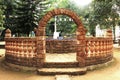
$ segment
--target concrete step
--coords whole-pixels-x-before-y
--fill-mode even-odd
[[[55,80],[71,80],[70,76],[68,75],[55,75]]]
[[[37,69],[37,73],[40,75],[58,75],[62,74],[73,75],[81,75],[86,73],[87,72],[87,68],[39,68],[41,69]]]
[[[78,67],[78,62],[46,62],[44,65],[45,68],[71,68]]]

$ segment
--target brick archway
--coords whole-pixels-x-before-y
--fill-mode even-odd
[[[45,44],[45,34],[46,36],[45,32],[45,28],[48,22],[53,16],[60,15],[66,15],[72,18],[77,26],[76,34],[77,38],[77,50],[76,48],[77,52],[76,50],[77,54],[77,57],[76,57],[80,67],[84,67],[85,65],[85,49],[84,51],[85,45],[85,35],[86,31],[83,26],[81,21],[77,15],[73,11],[66,9],[55,9],[51,11],[50,11],[40,20],[38,28],[36,32],[37,46],[37,54],[36,58],[37,66],[39,67],[43,67],[45,60],[45,55],[46,51]]]

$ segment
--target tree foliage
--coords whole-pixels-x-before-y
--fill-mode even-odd
[[[113,29],[114,37],[114,41],[115,39],[115,27],[117,23],[118,25],[119,16],[115,9],[114,10],[115,1],[113,0],[96,0],[94,1],[93,2],[93,6],[92,4],[93,8],[93,13],[92,11],[93,15],[92,13],[93,17],[94,15],[93,19],[95,23],[100,25],[102,29],[103,28],[112,28]]]
[[[61,33],[62,36],[70,34],[74,34],[77,26],[76,25],[73,20],[69,17],[65,15],[60,15],[56,16],[57,20],[56,19],[57,25],[57,31]],[[50,2],[50,8],[47,10],[51,10],[57,8],[64,8],[69,9],[73,11],[76,10],[77,13],[78,12],[79,14],[79,11],[77,11],[78,10],[77,7],[74,6],[76,5],[74,5],[68,0],[49,0]],[[54,17],[48,22],[48,26],[46,30],[47,34],[51,34],[52,35],[54,31],[54,29],[55,17]],[[73,8],[77,8],[75,9]]]
[[[3,27],[4,20],[2,19],[4,19],[3,12],[4,10],[3,9],[2,0],[0,0],[0,27]]]
[[[42,6],[48,4],[45,1],[47,0],[8,0],[4,1],[4,0],[2,1],[4,6],[5,6],[4,11],[5,18],[5,22],[4,27],[9,28],[11,29],[13,34],[19,33],[18,34],[19,37],[22,33],[23,36],[23,34],[28,36],[30,32],[35,28],[33,27],[37,27],[38,25],[38,23],[41,17],[44,12],[43,9],[44,11],[46,7],[44,7]]]
[[[37,27],[39,21],[46,12],[56,8],[66,8],[71,10],[77,13],[78,15],[81,19],[83,23],[85,28],[87,28],[88,32],[90,32],[90,34],[94,36],[95,34],[95,27],[98,23],[101,27],[102,28],[113,28],[114,33],[115,33],[115,29],[114,26],[120,22],[119,20],[120,20],[119,16],[120,12],[120,0],[93,0],[91,4],[83,7],[79,7],[75,4],[69,0],[6,0],[2,0],[3,3],[5,7],[4,8],[5,22],[4,26],[11,29],[13,33],[23,33],[28,35],[33,29],[35,27]],[[62,34],[75,33],[76,27],[75,23],[74,22],[70,17],[66,16],[58,15],[60,16],[56,16],[57,18],[57,23],[58,31],[64,33]],[[54,16],[48,23],[46,30],[47,34],[49,34],[53,33],[54,29],[54,23],[55,21]]]
[[[16,29],[14,30],[18,30],[16,32],[20,33],[27,34],[27,37],[29,35],[30,31],[31,31],[35,28],[33,27],[36,27],[38,22],[39,16],[37,15],[36,14],[37,9],[36,6],[37,5],[35,1],[33,0],[25,0],[27,1],[23,0],[17,0],[16,2],[15,0],[16,7],[14,8],[15,16],[14,14],[14,19],[16,22],[16,27],[15,25]]]

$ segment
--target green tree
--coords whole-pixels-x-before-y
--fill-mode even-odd
[[[100,25],[102,29],[103,28],[113,28],[114,38],[115,41],[115,27],[119,19],[119,16],[114,9],[115,8],[113,8],[115,3],[114,0],[95,0],[93,3],[93,17],[94,15],[93,19],[95,22],[95,23]]]
[[[3,21],[5,21],[4,25],[6,28],[10,28],[11,29],[13,34],[18,33],[18,35],[19,37],[21,33],[23,36],[23,34],[28,36],[30,32],[31,31],[35,28],[33,27],[37,27],[38,25],[38,23],[43,13],[43,10],[46,9],[42,6],[45,5],[46,5],[45,0],[5,0],[5,1],[3,0],[3,5],[5,6],[4,9],[5,20]]]
[[[38,0],[39,2],[38,6],[37,7],[39,8],[39,12],[37,14],[41,15],[40,16],[40,18],[39,21],[51,8],[50,4],[51,6],[51,1],[47,0]]]
[[[16,25],[14,29],[16,29],[14,31],[18,33],[20,33],[18,35],[19,37],[21,32],[21,34],[26,34],[28,37],[31,30],[32,31],[34,28],[35,27],[37,26],[37,22],[36,22],[38,18],[38,16],[34,14],[36,14],[35,10],[36,12],[36,5],[35,7],[36,2],[33,0],[17,0],[15,1],[16,7],[14,9],[15,14],[14,15],[14,20],[16,20],[15,23]]]
[[[4,11],[3,16],[4,14],[4,24],[3,25],[5,29],[2,33],[1,35],[2,37],[2,41],[4,38],[5,34],[5,30],[8,28],[12,29],[11,30],[15,28],[13,27],[14,25],[15,20],[13,18],[14,11],[13,10],[15,5],[14,4],[14,0],[2,0],[2,8]]]
[[[83,23],[85,28],[87,28],[89,32],[93,35],[95,35],[95,27],[94,26],[96,25],[93,19],[94,16],[93,15],[91,16],[89,15],[93,14],[93,8],[89,5],[87,5],[83,7],[81,7],[77,5],[69,0],[52,0],[54,1],[50,0],[51,2],[51,9],[58,8],[64,8],[69,9],[75,12],[76,14],[77,12],[77,14],[81,19]],[[63,32],[68,33],[75,33],[76,27],[75,23],[74,22],[70,20],[70,22],[67,16],[58,16],[57,22],[58,20],[57,24],[58,28],[59,31],[59,27]],[[65,20],[65,17],[67,21],[62,20],[61,22],[59,19],[63,19],[64,18]],[[65,27],[62,27],[63,26]]]
[[[57,17],[56,15],[57,29],[58,32],[61,32],[62,35],[66,35],[72,33],[70,34],[75,33],[76,28],[76,24],[74,22],[70,17],[63,15],[59,15]],[[71,10],[74,11],[76,10],[73,8],[76,8],[77,13],[78,12],[78,8],[77,7],[74,7],[76,6],[69,2],[71,1],[68,0],[49,0],[50,2],[50,9],[49,7],[48,11],[53,9],[60,8],[66,8]],[[53,17],[50,21],[46,30],[47,34],[51,34],[52,35],[54,31],[54,29],[55,17]],[[50,30],[52,31],[49,31]]]
[[[4,12],[3,9],[2,0],[0,0],[0,27],[3,27],[4,20],[2,19],[4,19],[3,12]]]
[[[4,24],[4,20],[2,19],[4,19],[3,14],[3,12],[0,8],[0,32],[4,29],[3,24]]]

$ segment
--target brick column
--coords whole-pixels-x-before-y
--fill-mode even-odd
[[[106,36],[107,38],[111,38],[112,40],[112,30],[108,29],[106,32]]]
[[[109,53],[111,60],[113,56],[113,39],[112,34],[112,30],[108,29],[106,33],[106,37],[109,38],[108,43],[108,55]]]
[[[12,58],[8,55],[11,54],[11,50],[12,46],[10,45],[13,44],[9,41],[6,40],[9,39],[11,36],[11,30],[9,29],[8,28],[5,32],[5,50],[6,48],[5,55],[5,60],[8,61],[9,61],[9,58]]]
[[[86,57],[85,52],[85,44],[86,46],[85,41],[85,32],[84,28],[79,26],[77,29],[77,34],[76,32],[77,40],[77,50],[76,48],[77,52],[77,60],[79,63],[80,68],[81,67],[85,67],[85,55]]]
[[[45,33],[45,28],[43,26],[42,28],[37,30],[36,33],[37,46],[37,50],[36,61],[37,65],[36,63],[37,67],[43,67],[43,66],[45,59],[45,51],[46,53],[45,48],[45,35],[44,37]]]
[[[9,29],[7,29],[5,34],[5,38],[7,38],[11,37],[11,30]]]

